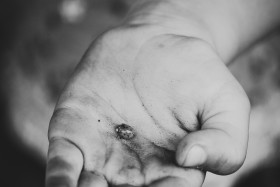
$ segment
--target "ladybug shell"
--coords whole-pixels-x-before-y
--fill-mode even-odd
[[[119,138],[128,140],[132,139],[135,135],[133,131],[133,128],[131,126],[124,124],[120,124],[122,125],[117,126],[115,130],[116,130],[117,135],[118,133]]]

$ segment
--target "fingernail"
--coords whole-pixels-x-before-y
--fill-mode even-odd
[[[206,161],[206,157],[207,157],[206,153],[202,147],[195,145],[197,146],[193,146],[188,153],[185,160],[184,165],[187,166],[198,166],[202,164]]]

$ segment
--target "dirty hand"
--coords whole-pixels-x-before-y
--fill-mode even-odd
[[[244,161],[247,144],[248,122],[250,106],[246,94],[210,45],[202,40],[194,38],[169,34],[158,34],[143,39],[142,35],[145,31],[135,28],[121,28],[104,34],[93,43],[82,60],[63,92],[60,98],[50,123],[49,134],[50,144],[49,148],[46,181],[47,187],[65,186],[70,187],[99,187],[124,185],[157,187],[155,186],[198,187],[202,185],[206,170],[219,174],[228,174],[237,170]],[[123,132],[122,123],[130,126],[127,132]]]

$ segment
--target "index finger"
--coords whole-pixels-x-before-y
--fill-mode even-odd
[[[47,162],[46,179],[46,187],[60,187],[64,186],[71,187],[77,187],[78,181],[83,165],[83,156],[80,150],[71,142],[65,139],[52,139],[50,142]]]

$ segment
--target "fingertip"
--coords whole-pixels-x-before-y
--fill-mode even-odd
[[[181,155],[178,156],[177,159],[178,164],[185,167],[193,167],[202,165],[206,162],[207,158],[207,154],[204,149],[199,145],[193,145],[192,147],[188,148],[186,148],[185,154]]]
[[[108,184],[105,178],[104,177],[104,176],[97,174],[93,172],[85,171],[83,171],[80,177],[79,182],[79,187],[108,187]]]

